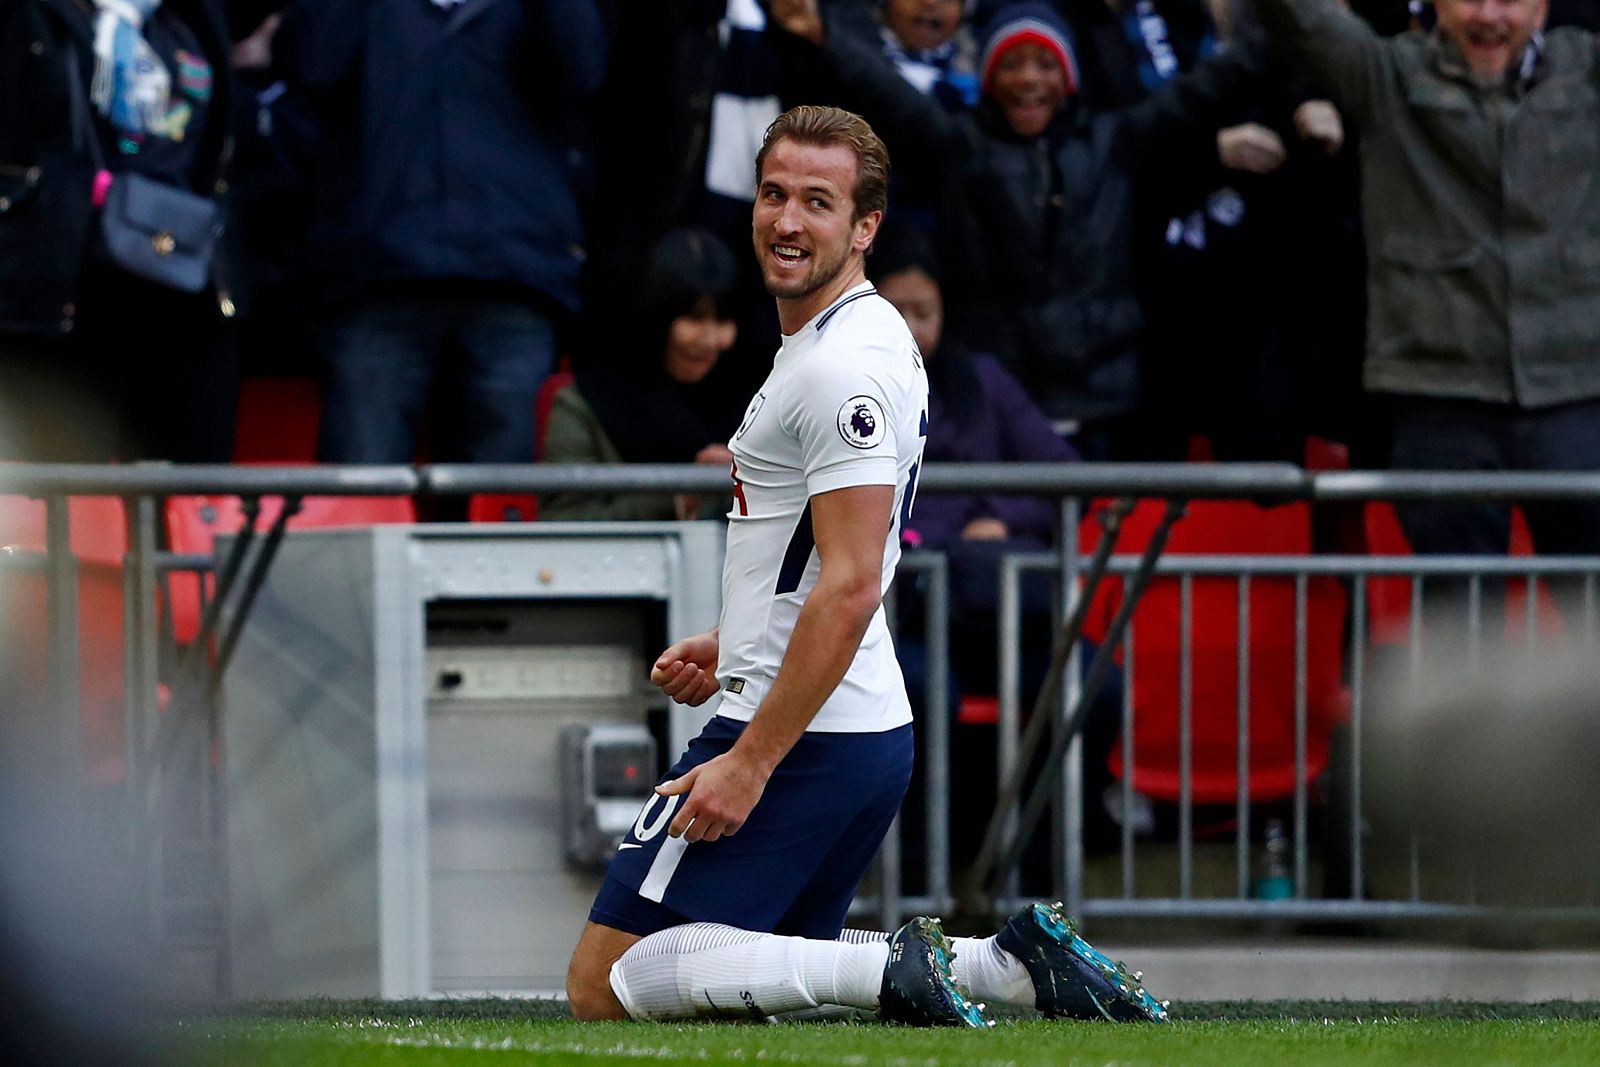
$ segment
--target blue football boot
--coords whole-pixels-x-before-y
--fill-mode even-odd
[[[880,1014],[883,1019],[921,1027],[948,1026],[987,1029],[995,1024],[985,1016],[985,1006],[974,1002],[968,992],[955,981],[950,965],[954,952],[937,919],[918,917],[905,924],[889,940],[889,953],[880,994]]]
[[[1131,972],[1091,946],[1078,935],[1077,924],[1065,914],[1060,903],[1051,904],[1033,903],[1011,918],[997,936],[997,945],[1022,961],[1034,984],[1037,1010],[1051,1018],[1102,1019],[1114,1021],[1170,1022],[1166,1003],[1155,1000],[1143,987],[1140,972]]]

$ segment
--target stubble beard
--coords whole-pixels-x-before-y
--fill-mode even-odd
[[[799,278],[776,277],[764,267],[762,272],[765,288],[770,296],[780,299],[804,299],[830,284],[843,272],[849,260],[849,251],[848,247],[832,260],[823,260],[817,252],[812,252],[812,269]],[[763,261],[770,243],[763,248]]]

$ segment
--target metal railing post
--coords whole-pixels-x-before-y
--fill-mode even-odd
[[[53,759],[60,769],[60,781],[75,789],[81,781],[80,741],[81,715],[79,624],[79,579],[78,562],[71,548],[69,498],[60,494],[46,497],[46,570],[49,640],[47,655],[54,728],[51,743]]]

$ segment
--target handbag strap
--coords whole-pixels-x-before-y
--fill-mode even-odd
[[[69,42],[66,57],[66,63],[69,85],[69,104],[72,114],[73,135],[76,148],[80,139],[86,141],[91,160],[97,173],[107,170],[98,131],[95,126],[85,90],[81,64],[75,44]]]

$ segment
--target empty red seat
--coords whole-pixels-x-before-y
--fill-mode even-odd
[[[1410,642],[1412,582],[1407,576],[1371,578],[1367,587],[1369,640],[1374,645],[1401,646]],[[1362,515],[1367,553],[1376,556],[1414,556],[1392,503],[1374,501],[1366,504]],[[1524,608],[1527,587],[1526,578],[1514,577],[1506,581],[1505,597],[1507,608],[1503,624],[1504,638],[1508,641],[1522,641],[1526,636],[1526,612]],[[1545,582],[1539,580],[1536,591],[1535,625],[1539,633],[1554,636],[1563,632],[1563,621]],[[1530,557],[1535,555],[1532,537],[1521,508],[1513,506],[1508,551],[1513,557]],[[1438,579],[1423,584],[1425,605],[1430,586],[1436,586]]]
[[[1230,803],[1237,795],[1238,721],[1238,585],[1233,577],[1195,577],[1191,589],[1191,678],[1192,796],[1196,803]],[[1160,575],[1152,580],[1133,615],[1134,755],[1129,769],[1120,741],[1108,760],[1111,771],[1120,778],[1131,771],[1135,789],[1151,797],[1177,801],[1181,790],[1180,759],[1180,578]],[[1252,577],[1249,596],[1249,794],[1258,801],[1291,795],[1295,785],[1295,597],[1293,577]],[[1168,558],[1184,555],[1309,555],[1311,546],[1309,507],[1304,502],[1264,508],[1246,502],[1194,502],[1174,527],[1165,553]],[[1343,590],[1333,578],[1312,578],[1307,589],[1307,778],[1317,776],[1327,764],[1331,729],[1347,703],[1340,682],[1340,649],[1345,607]],[[1146,500],[1127,517],[1117,553],[1137,553],[1148,543],[1166,504]],[[1090,609],[1085,636],[1102,641],[1123,594],[1123,581],[1109,577]],[[1084,524],[1083,550],[1090,551],[1100,535],[1097,522]]]
[[[238,534],[244,522],[244,506],[237,496],[189,496],[168,498],[165,514],[170,549],[178,554],[214,554],[216,536]],[[301,508],[286,524],[289,530],[387,524],[404,524],[416,522],[415,503],[408,497],[352,497],[316,496],[304,498]],[[174,573],[170,577],[173,633],[180,644],[188,644],[197,638],[201,613],[201,600],[197,574]],[[256,529],[266,532],[282,511],[282,497],[263,497]],[[208,597],[215,591],[212,580],[208,575],[206,588]]]
[[[307,378],[270,377],[245,379],[241,384],[235,435],[234,462],[253,464],[297,464],[314,462],[321,414],[321,389],[317,381]]]

